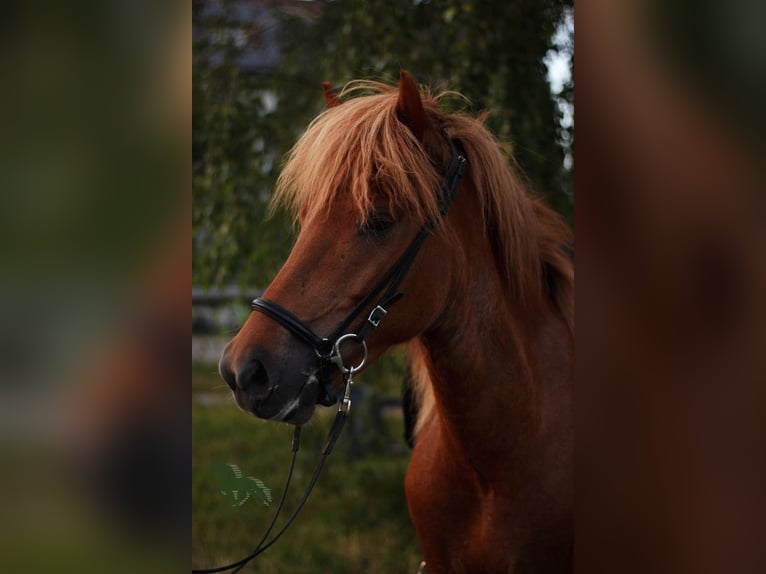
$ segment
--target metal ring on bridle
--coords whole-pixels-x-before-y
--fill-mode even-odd
[[[367,346],[365,341],[360,339],[358,335],[353,333],[349,333],[338,338],[333,347],[333,353],[331,359],[341,371],[344,374],[350,375],[362,369],[366,362],[368,354]],[[346,366],[343,362],[343,358],[340,349],[340,344],[349,339],[363,347],[363,357],[357,365],[351,366]]]

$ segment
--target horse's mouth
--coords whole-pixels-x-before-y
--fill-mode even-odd
[[[307,379],[305,383],[294,399],[285,404],[281,410],[271,419],[274,420],[296,424],[302,424],[308,421],[313,414],[315,404],[318,392],[318,379],[313,372]]]
[[[281,422],[290,422],[291,420],[296,414],[301,405],[301,395],[299,392],[299,395],[284,405],[276,414],[268,419]]]
[[[319,382],[315,374],[311,374],[297,393],[289,401],[280,404],[279,392],[273,392],[263,399],[254,400],[247,396],[240,393],[235,394],[236,401],[241,409],[262,419],[300,425],[308,421],[312,417],[318,393],[318,386]]]

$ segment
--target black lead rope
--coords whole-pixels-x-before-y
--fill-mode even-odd
[[[362,300],[357,304],[328,337],[319,337],[297,317],[276,303],[262,298],[255,298],[251,308],[266,315],[313,348],[318,356],[320,376],[326,374],[328,368],[334,365],[340,369],[346,382],[345,395],[340,403],[336,417],[320,452],[320,456],[311,478],[298,505],[281,529],[269,540],[270,535],[282,510],[291,480],[300,443],[301,426],[297,426],[293,434],[291,463],[280,501],[267,529],[253,551],[242,559],[227,565],[209,569],[192,569],[192,574],[212,574],[230,570],[235,574],[276,542],[295,520],[305,504],[318,480],[327,458],[332,451],[344,427],[350,411],[350,394],[353,374],[364,366],[367,351],[365,341],[371,330],[377,327],[392,305],[403,296],[398,290],[425,240],[439,221],[434,219],[425,223],[397,261]],[[460,154],[454,141],[443,131],[452,151],[452,159],[444,179],[439,200],[439,209],[441,216],[445,215],[455,195],[467,163],[464,155]],[[343,363],[339,348],[341,342],[348,337],[364,346],[365,357],[356,367],[346,367]],[[382,291],[384,293],[356,333],[344,333],[364,309],[368,307]],[[325,378],[325,397],[316,401],[328,407],[339,400],[331,386],[331,378]]]
[[[279,531],[267,542],[267,540],[273,529],[283,508],[293,473],[297,455],[300,445],[301,427],[296,425],[292,440],[292,455],[289,469],[281,497],[276,510],[265,532],[252,552],[238,561],[218,567],[203,569],[191,569],[192,574],[212,574],[231,570],[232,574],[239,572],[251,561],[273,545],[285,532],[295,520],[305,504],[318,480],[327,458],[331,453],[344,427],[349,414],[349,408],[340,408],[320,452],[320,456],[311,478],[300,501],[291,515]]]
[[[232,570],[232,574],[238,572],[250,561],[260,554],[264,543],[271,532],[277,520],[285,501],[287,493],[292,476],[300,443],[301,426],[296,426],[294,432],[292,442],[292,455],[289,469],[281,497],[276,510],[265,532],[253,551],[244,558],[233,563],[218,567],[203,569],[192,569],[192,574],[210,574]]]

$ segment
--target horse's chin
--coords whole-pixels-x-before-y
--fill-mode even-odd
[[[302,425],[309,421],[314,412],[318,394],[318,379],[312,374],[297,393],[287,400],[280,396],[279,392],[273,393],[263,399],[256,399],[249,394],[238,390],[234,393],[235,400],[238,406],[244,411],[262,419],[288,423],[296,425]]]

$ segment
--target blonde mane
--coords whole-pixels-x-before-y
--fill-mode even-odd
[[[394,87],[372,82],[353,82],[343,90],[340,97],[365,93],[365,97],[356,97],[324,112],[314,119],[290,152],[276,185],[273,205],[283,204],[305,222],[327,214],[340,196],[349,197],[359,219],[364,220],[374,205],[376,197],[387,196],[392,205],[423,220],[438,213],[435,192],[442,176],[427,159],[420,143],[398,119],[395,110],[397,91]]]
[[[424,146],[397,117],[396,106],[398,91],[396,87],[374,82],[359,81],[350,83],[340,94],[342,104],[329,109],[314,119],[290,152],[277,183],[272,206],[283,205],[305,223],[319,217],[326,217],[341,198],[350,202],[359,221],[365,220],[381,197],[387,198],[394,213],[407,213],[423,222],[438,215],[437,193],[449,155],[446,143],[438,136]],[[434,132],[443,129],[461,144],[467,156],[468,166],[465,178],[476,193],[483,210],[485,235],[492,241],[496,262],[504,277],[508,293],[518,304],[535,307],[551,300],[573,332],[573,265],[565,250],[572,245],[569,231],[559,216],[529,194],[524,180],[515,173],[501,145],[484,126],[482,120],[462,113],[444,113],[439,104],[450,92],[433,95],[425,91],[421,95],[428,122]],[[421,352],[415,350],[411,355],[416,390],[421,404],[420,427],[432,403],[430,383]],[[428,160],[436,154],[436,162]]]

